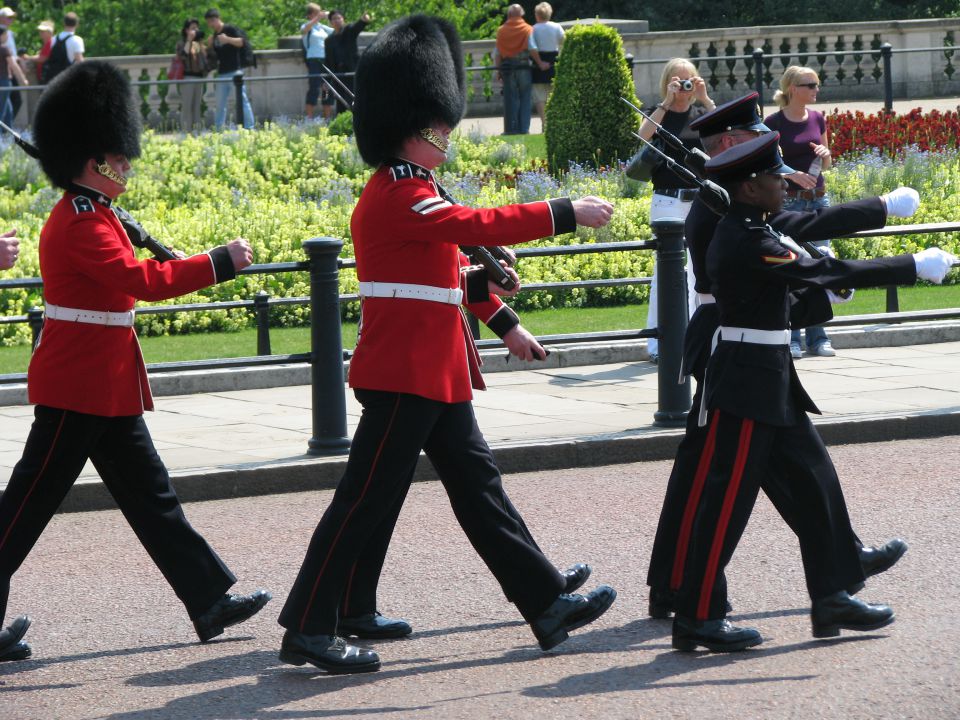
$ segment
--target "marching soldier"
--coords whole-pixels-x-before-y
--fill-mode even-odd
[[[112,201],[125,190],[131,160],[140,154],[140,116],[127,78],[119,69],[105,62],[92,61],[76,64],[57,77],[40,98],[33,124],[42,167],[53,183],[65,191],[41,232],[39,252],[45,302],[46,322],[28,371],[28,393],[36,415],[22,455],[0,500],[0,619],[6,610],[11,577],[21,565],[89,458],[136,534],[184,605],[202,643],[256,614],[272,596],[263,589],[246,596],[227,593],[237,579],[186,519],[142,416],[153,407],[146,370],[133,326],[135,300],[162,300],[230,279],[252,260],[249,244],[240,238],[206,253],[162,263],[152,259],[138,262],[126,233],[111,209]],[[0,634],[0,660],[24,659],[32,652],[22,639],[31,621],[22,615]]]
[[[698,423],[698,412],[688,414],[685,436],[679,445],[664,500],[650,562],[647,583],[650,588],[649,615],[666,619],[673,611],[674,596],[682,581],[693,518],[707,469],[703,459],[709,430]],[[767,216],[767,223],[775,230],[799,242],[823,240],[863,230],[884,227],[888,216],[909,217],[919,206],[919,195],[912,188],[899,188],[886,195],[864,199],[806,212],[778,211]],[[698,306],[687,327],[683,368],[697,380],[697,391],[693,400],[693,408],[700,408],[704,373],[709,356],[712,339],[719,325],[719,315],[705,267],[707,253],[720,217],[697,195],[685,221],[685,236],[690,253],[698,300]],[[707,153],[712,156],[770,131],[762,122],[757,104],[758,94],[754,92],[722,105],[691,123],[691,128],[698,131]],[[790,326],[797,327],[825,322],[833,315],[823,289],[805,288],[791,293]],[[907,550],[906,542],[895,538],[878,547],[865,547],[856,539],[864,576],[870,577],[891,568]],[[775,474],[762,480],[762,488],[791,527],[795,527],[796,510],[790,498],[781,492]]]
[[[314,534],[302,566],[279,620],[285,629],[279,659],[295,665],[312,664],[331,673],[369,672],[381,667],[377,653],[345,643],[338,625],[338,611],[352,566],[385,521],[398,512],[420,452],[424,450],[438,472],[460,524],[510,600],[529,623],[542,649],[552,648],[567,638],[569,632],[599,618],[614,602],[616,591],[604,585],[585,595],[566,594],[568,580],[544,557],[504,491],[496,463],[476,423],[471,402],[472,388],[483,389],[476,350],[459,305],[464,301],[483,319],[504,331],[516,325],[516,318],[491,292],[506,293],[481,270],[468,266],[457,244],[484,246],[509,245],[574,230],[577,224],[598,227],[608,223],[613,207],[599,198],[561,199],[480,210],[459,206],[440,189],[431,171],[445,159],[449,134],[461,119],[465,103],[465,79],[459,39],[448,22],[420,15],[402,19],[384,28],[360,60],[353,122],[361,156],[377,169],[361,195],[351,225],[363,304],[361,330],[348,379],[363,407],[345,473]],[[533,338],[520,338],[535,352]]]
[[[710,454],[699,504],[693,522],[687,566],[677,598],[672,640],[675,649],[692,650],[699,645],[715,651],[738,651],[763,642],[756,629],[734,627],[725,619],[727,598],[724,570],[744,529],[763,479],[774,470],[799,511],[795,520],[810,526],[798,534],[812,603],[811,618],[815,638],[839,636],[840,630],[873,630],[892,623],[895,615],[889,606],[866,604],[847,592],[864,577],[839,482],[829,455],[806,413],[819,412],[801,386],[789,353],[790,290],[817,287],[833,292],[844,288],[913,283],[919,278],[939,283],[957,258],[934,247],[914,255],[858,261],[803,257],[766,223],[766,217],[781,210],[785,186],[782,176],[793,171],[784,165],[778,151],[779,133],[769,133],[720,153],[705,164],[709,176],[728,190],[732,202],[728,214],[720,222],[707,253],[707,271],[719,311],[719,341],[706,369],[704,401],[709,417]],[[834,523],[819,522],[827,507]]]

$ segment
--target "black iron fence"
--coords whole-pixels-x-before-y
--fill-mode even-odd
[[[310,454],[340,453],[348,447],[344,386],[344,363],[351,355],[342,345],[341,324],[341,303],[358,301],[357,295],[339,293],[339,271],[356,266],[353,259],[339,257],[343,242],[332,238],[315,238],[302,243],[308,258],[306,262],[253,265],[240,272],[252,276],[285,272],[310,272],[310,297],[270,298],[261,291],[250,300],[142,307],[136,311],[141,315],[148,314],[248,308],[257,318],[259,356],[238,358],[149,364],[150,373],[300,363],[311,364],[313,434],[307,446]],[[678,384],[683,338],[687,321],[687,295],[684,268],[685,258],[682,223],[675,220],[653,222],[654,239],[647,241],[604,243],[517,249],[517,258],[590,253],[656,251],[659,267],[658,300],[660,311],[660,328],[552,335],[539,338],[548,344],[605,342],[659,337],[658,400],[655,423],[667,426],[682,424],[690,405],[689,383]],[[270,356],[269,327],[269,307],[292,304],[310,305],[311,311],[310,352]],[[889,288],[886,314],[838,317],[828,324],[833,326],[872,323],[894,323],[960,318],[960,308],[930,311],[900,312],[895,288]],[[527,291],[651,284],[649,276],[525,284],[522,291]],[[869,237],[960,232],[960,223],[941,223],[895,226],[857,233],[852,237]],[[43,310],[33,307],[26,315],[0,317],[0,324],[29,323],[36,337],[43,325]],[[40,278],[0,279],[0,288],[42,288]],[[25,382],[25,373],[0,375],[0,385]],[[502,346],[500,340],[479,341],[481,349]]]

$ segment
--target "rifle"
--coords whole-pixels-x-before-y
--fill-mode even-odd
[[[178,259],[172,251],[154,238],[125,210],[116,205],[111,205],[111,208],[123,227],[131,243],[135,246],[149,250],[159,262]],[[15,143],[29,156],[40,161],[40,153],[37,147],[25,139],[13,129],[4,123],[0,121],[0,129],[4,130],[11,135]]]
[[[665,143],[683,155],[683,162],[686,167],[694,170],[701,179],[705,174],[704,165],[709,159],[708,155],[698,148],[691,149],[683,145],[682,141],[654,120],[650,114],[645,114],[636,106],[624,97],[619,98],[644,118],[650,121],[657,129],[657,133]]]

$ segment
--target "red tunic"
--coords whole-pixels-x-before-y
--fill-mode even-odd
[[[68,191],[56,205],[41,233],[39,253],[45,303],[68,308],[122,313],[133,308],[135,300],[158,301],[202,288],[216,282],[213,256],[204,254],[176,261],[137,260],[128,237],[110,207]],[[154,408],[142,354],[133,328],[72,322],[48,318],[28,369],[28,390],[30,403],[103,416],[133,416]]]
[[[518,204],[494,209],[474,209],[458,205],[441,196],[430,172],[414,164],[401,161],[380,167],[364,188],[352,217],[351,226],[359,281],[406,283],[453,289],[461,285],[461,256],[457,245],[499,246],[525,242],[575,229],[573,207],[567,199]],[[467,357],[472,339],[466,335],[459,306],[424,300],[370,297],[363,300],[360,337],[350,366],[349,383],[355,388],[415,394],[443,402],[463,402],[473,398]],[[501,307],[500,299],[489,295],[486,301],[466,306],[485,323]]]

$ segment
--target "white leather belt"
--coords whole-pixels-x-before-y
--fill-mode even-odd
[[[769,345],[790,345],[791,330],[762,330],[758,329],[724,326],[719,327],[719,339],[725,341],[742,342]]]
[[[387,297],[422,300],[454,305],[461,305],[463,298],[463,291],[459,288],[444,288],[424,285],[367,281],[359,283],[359,293],[361,297]]]
[[[712,304],[716,303],[715,297],[709,293],[697,293],[698,305]]]
[[[124,312],[113,312],[78,309],[57,306],[47,303],[44,309],[44,315],[48,318],[63,321],[83,323],[107,326],[131,327],[134,325],[135,311],[131,310]]]

